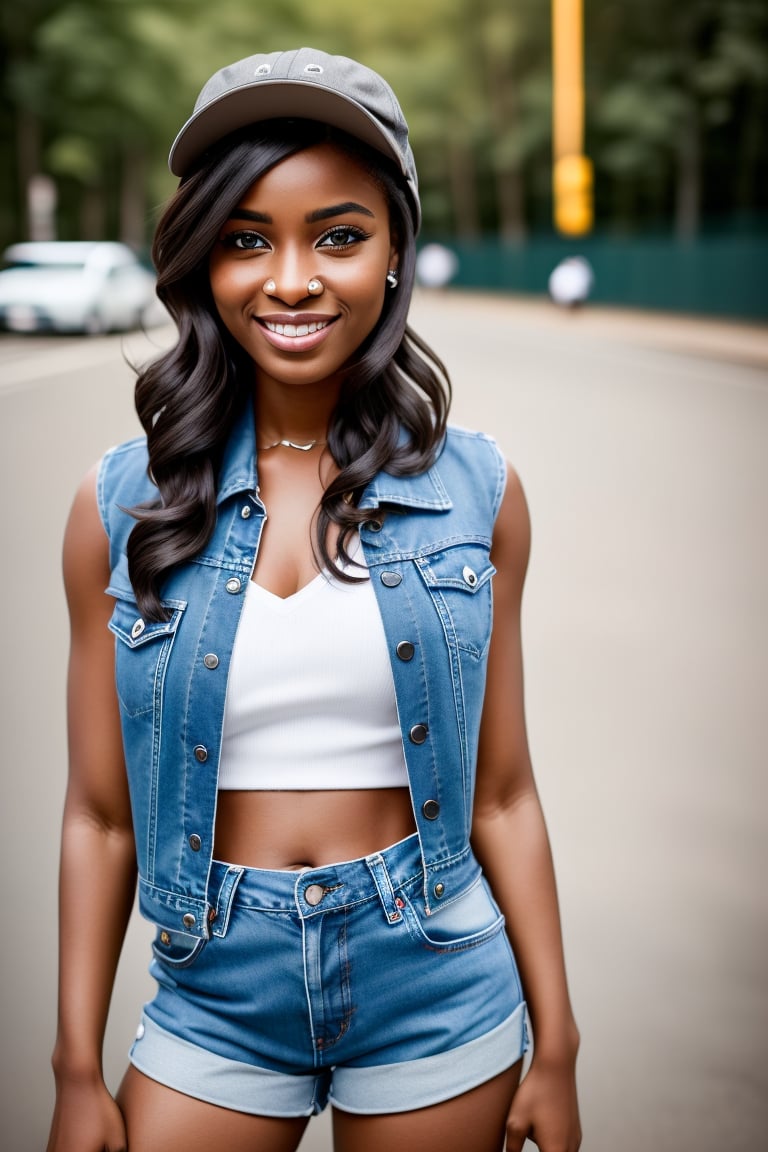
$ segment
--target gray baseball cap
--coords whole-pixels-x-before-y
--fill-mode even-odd
[[[206,149],[231,132],[259,121],[277,118],[301,118],[319,121],[341,130],[371,146],[395,162],[407,183],[416,230],[421,222],[415,163],[408,139],[408,127],[394,92],[379,74],[354,60],[308,48],[253,55],[219,70],[206,83],[196,101],[193,113],[176,137],[169,156],[170,171],[183,177]]]

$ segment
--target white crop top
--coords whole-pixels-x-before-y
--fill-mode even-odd
[[[321,572],[311,583],[284,600],[250,580],[232,655],[225,713],[219,780],[220,789],[266,790],[358,789],[408,786],[391,669],[383,627],[369,578],[348,585]]]

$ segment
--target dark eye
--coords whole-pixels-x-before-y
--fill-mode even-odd
[[[256,232],[248,230],[232,231],[224,235],[221,242],[227,247],[243,250],[255,250],[266,248],[267,244],[263,237]]]
[[[318,247],[343,249],[368,239],[368,234],[361,229],[350,226],[336,226],[324,235],[319,242]]]

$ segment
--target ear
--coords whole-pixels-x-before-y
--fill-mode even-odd
[[[400,257],[400,238],[395,229],[391,229],[390,238],[391,243],[389,257],[389,268],[394,270],[398,269]]]

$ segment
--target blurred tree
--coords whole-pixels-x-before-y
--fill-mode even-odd
[[[169,142],[190,109],[202,80],[218,67],[252,51],[270,51],[303,43],[361,58],[388,76],[406,109],[418,158],[427,230],[470,238],[489,231],[518,242],[531,230],[551,229],[551,101],[550,4],[535,0],[391,0],[385,5],[360,5],[359,0],[328,0],[320,7],[303,0],[218,0],[214,14],[206,0],[27,0],[0,8],[0,237],[4,242],[24,234],[26,189],[37,172],[54,176],[59,190],[59,235],[119,235],[137,244],[147,241],[153,208],[174,186],[165,164]],[[595,159],[597,224],[637,227],[654,218],[675,221],[679,235],[694,235],[703,214],[768,209],[765,133],[768,122],[768,6],[764,0],[618,0],[587,0],[587,152]]]
[[[593,5],[590,27],[592,92],[591,132],[600,168],[616,186],[619,198],[613,207],[620,217],[636,216],[642,196],[663,213],[671,189],[676,234],[687,239],[698,233],[705,202],[704,173],[709,173],[708,188],[728,183],[733,191],[731,206],[754,207],[759,203],[756,183],[760,150],[765,141],[768,83],[768,8],[762,0],[679,0],[671,7],[663,0],[626,0]],[[710,158],[715,138],[726,130],[731,148],[715,171]],[[715,194],[718,207],[725,207],[722,196]]]
[[[47,109],[40,87],[44,69],[36,55],[34,43],[36,30],[56,7],[56,0],[29,0],[23,7],[7,5],[0,9],[0,61],[4,99],[0,103],[0,114],[3,182],[2,189],[2,220],[5,230],[14,218],[22,223],[22,232],[26,235],[28,220],[27,191],[33,176],[41,170],[41,147],[42,129]]]

